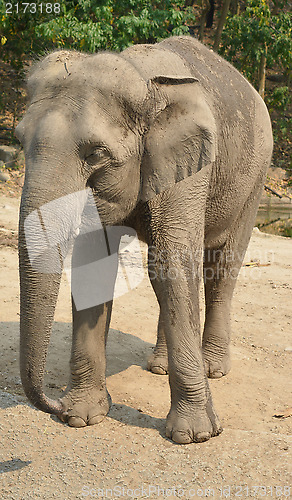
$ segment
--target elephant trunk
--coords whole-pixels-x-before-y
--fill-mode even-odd
[[[57,414],[62,412],[62,406],[60,402],[49,399],[43,392],[43,381],[45,365],[50,336],[59,289],[61,277],[60,273],[49,274],[39,272],[33,268],[29,258],[27,249],[22,221],[20,219],[19,242],[20,295],[20,368],[21,378],[24,390],[28,398],[34,406],[43,411],[49,413]]]
[[[57,299],[59,291],[64,258],[68,250],[70,239],[76,230],[80,221],[85,199],[84,194],[81,202],[76,203],[76,193],[58,198],[51,197],[49,202],[40,202],[40,193],[30,189],[24,189],[21,203],[19,225],[19,260],[20,282],[20,364],[21,378],[24,390],[28,398],[35,407],[47,413],[59,414],[63,411],[61,402],[50,399],[43,392],[43,382],[46,359]]]
[[[24,255],[26,250],[20,246],[20,304],[20,366],[21,378],[24,390],[31,403],[39,409],[45,412],[57,414],[62,411],[61,403],[50,399],[43,393],[43,383],[44,371],[51,330],[60,282],[60,275],[49,276],[45,274],[37,273],[32,273],[31,267]]]

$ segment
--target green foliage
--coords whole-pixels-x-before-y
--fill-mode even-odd
[[[26,13],[19,2],[19,12],[16,11],[17,0],[13,0],[13,7],[10,14],[6,12],[5,4],[1,3],[0,10],[1,27],[0,34],[1,43],[0,48],[0,58],[13,61],[15,66],[21,66],[24,57],[30,57],[35,54],[41,54],[46,50],[61,47],[94,52],[98,50],[122,50],[131,44],[153,42],[157,41],[171,35],[189,34],[187,24],[194,24],[194,18],[192,7],[185,7],[185,0],[165,0],[161,1],[141,0],[64,0],[52,3],[52,12],[41,12],[41,5],[47,5],[40,0],[36,0],[36,12],[32,14],[27,8]]]
[[[279,87],[275,88],[273,92],[269,95],[268,95],[266,100],[269,108],[270,112],[276,109],[276,110],[285,111],[290,103],[289,87],[287,86],[283,86],[285,87]]]
[[[185,9],[183,0],[154,2],[150,0],[105,0],[101,1],[77,0],[73,1],[65,1],[63,5],[64,9],[64,14],[62,18],[57,18],[38,27],[37,34],[53,40],[58,46],[67,47],[94,52],[100,49],[122,50],[131,44],[138,43],[154,42],[171,34],[184,34],[189,32],[186,24],[189,19],[194,20],[190,7]]]
[[[246,9],[238,15],[228,17],[222,35],[220,53],[233,64],[256,86],[258,82],[258,75],[260,60],[263,53],[267,55],[267,68],[272,68],[276,63],[286,73],[291,72],[292,62],[292,15],[283,11],[279,12],[279,15],[272,15],[267,0],[247,0],[246,5]]]
[[[280,230],[280,235],[283,235],[281,236],[292,238],[292,219],[287,219],[283,221],[282,221],[279,228]]]
[[[54,18],[56,15],[53,10],[54,3],[52,3],[52,12],[42,12],[42,1],[36,0],[34,4],[28,4],[19,3],[15,0],[9,2],[0,2],[0,36],[1,40],[0,49],[0,56],[1,60],[9,62],[15,69],[19,70],[22,68],[24,60],[29,58],[45,49],[47,43],[36,35],[36,28],[39,24]],[[35,12],[30,12],[34,10],[35,4]]]
[[[287,146],[292,144],[292,133],[291,135],[292,127],[292,119],[291,117],[281,116],[277,121],[273,128],[274,134],[274,138],[275,142],[281,141],[281,142],[285,141],[287,144]],[[291,160],[291,168],[292,166],[292,158]]]
[[[238,15],[228,17],[222,35],[220,53],[244,74],[257,89],[259,85],[260,73],[260,64],[263,53],[266,57],[266,68],[275,70],[284,73],[288,83],[291,77],[292,63],[292,17],[291,12],[284,12],[283,7],[287,5],[287,1],[282,1],[278,15],[272,15],[269,5],[268,0],[247,0],[245,10]],[[288,110],[290,102],[289,86],[276,87],[273,91],[267,91],[265,99],[269,110],[277,119],[273,119],[273,129],[275,148],[277,152],[276,161],[277,165],[289,170],[289,153],[283,155],[282,143],[288,151],[291,146],[291,131],[292,121]]]
[[[25,4],[14,0],[10,0],[12,7],[8,13],[4,1],[0,0],[0,60],[9,62],[17,71],[14,81],[17,93],[17,78],[21,77],[21,72],[24,62],[59,47],[92,52],[99,50],[112,50],[119,51],[135,43],[153,43],[171,35],[189,34],[188,25],[195,25],[194,10],[190,1],[182,0],[51,0],[52,3],[36,0],[30,4]],[[277,9],[271,12],[269,0],[247,0],[242,2],[243,10],[239,15],[229,15],[223,30],[219,52],[236,67],[257,87],[258,83],[260,62],[263,54],[267,57],[266,65],[268,69],[274,69],[285,74],[287,86],[279,87],[266,94],[266,100],[270,111],[275,111],[278,119],[274,121],[274,140],[291,145],[291,119],[287,110],[290,103],[288,86],[292,75],[292,14],[287,7],[289,0],[277,0]],[[0,93],[0,111],[7,109],[7,97],[4,91]],[[13,110],[9,110],[15,117],[19,111],[16,103]],[[16,94],[15,103],[21,99]],[[30,5],[25,11],[23,5]],[[42,5],[52,6],[44,9]]]

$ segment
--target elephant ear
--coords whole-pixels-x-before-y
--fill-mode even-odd
[[[148,96],[145,102],[145,113],[148,126],[144,142],[144,152],[141,165],[141,199],[146,202],[156,195],[168,189],[176,183],[194,174],[214,161],[216,154],[216,127],[214,118],[199,84],[198,80],[192,77],[182,77],[158,76],[148,82]]]

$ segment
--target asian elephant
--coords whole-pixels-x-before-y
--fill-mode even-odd
[[[149,247],[149,276],[160,307],[157,344],[147,367],[155,373],[169,373],[171,405],[166,424],[166,436],[178,443],[202,442],[220,433],[222,429],[213,405],[207,377],[218,378],[229,372],[230,306],[236,280],[252,230],[272,150],[271,124],[264,102],[244,77],[226,61],[192,37],[172,37],[153,45],[134,45],[119,54],[103,52],[92,55],[63,50],[49,54],[31,69],[28,79],[28,107],[24,117],[17,127],[17,136],[25,148],[26,171],[20,211],[19,240],[20,285],[21,289],[20,332],[21,379],[27,396],[38,409],[57,415],[71,426],[80,427],[99,423],[109,411],[110,401],[105,378],[105,347],[113,300],[79,309],[72,298],[73,334],[69,384],[63,398],[55,402],[43,393],[43,373],[62,270],[49,265],[54,252],[44,252],[37,265],[32,264],[27,246],[26,221],[31,214],[38,213],[51,202],[68,196],[68,206],[51,215],[55,231],[63,236],[63,244],[73,234],[76,243],[84,205],[73,203],[74,194],[91,188],[102,226],[129,226]],[[201,339],[199,313],[199,287],[203,275],[205,291],[205,325]],[[40,222],[30,226],[30,235],[37,248],[44,223],[40,215]],[[169,271],[175,261],[175,274]]]

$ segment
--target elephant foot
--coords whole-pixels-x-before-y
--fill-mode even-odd
[[[172,408],[167,418],[166,431],[166,436],[176,443],[181,444],[189,444],[193,442],[197,443],[206,441],[215,436],[219,435],[223,431],[218,417],[213,407],[211,399],[207,404],[205,409],[198,409],[194,407],[192,410],[188,411],[186,417],[175,409]]]
[[[70,426],[75,427],[83,427],[100,423],[108,413],[111,406],[111,397],[107,391],[95,389],[91,390],[84,390],[70,389],[64,397],[60,400],[64,409],[63,413],[58,416],[62,422],[66,423]]]
[[[155,352],[148,358],[147,365],[147,369],[153,373],[156,374],[162,375],[166,375],[168,372],[168,361],[167,352],[166,354],[156,353]]]
[[[211,348],[207,343],[203,343],[202,349],[205,369],[206,375],[207,373],[208,378],[220,378],[226,375],[230,370],[231,366],[229,348],[223,353],[221,348],[216,353],[215,348],[213,344]]]

